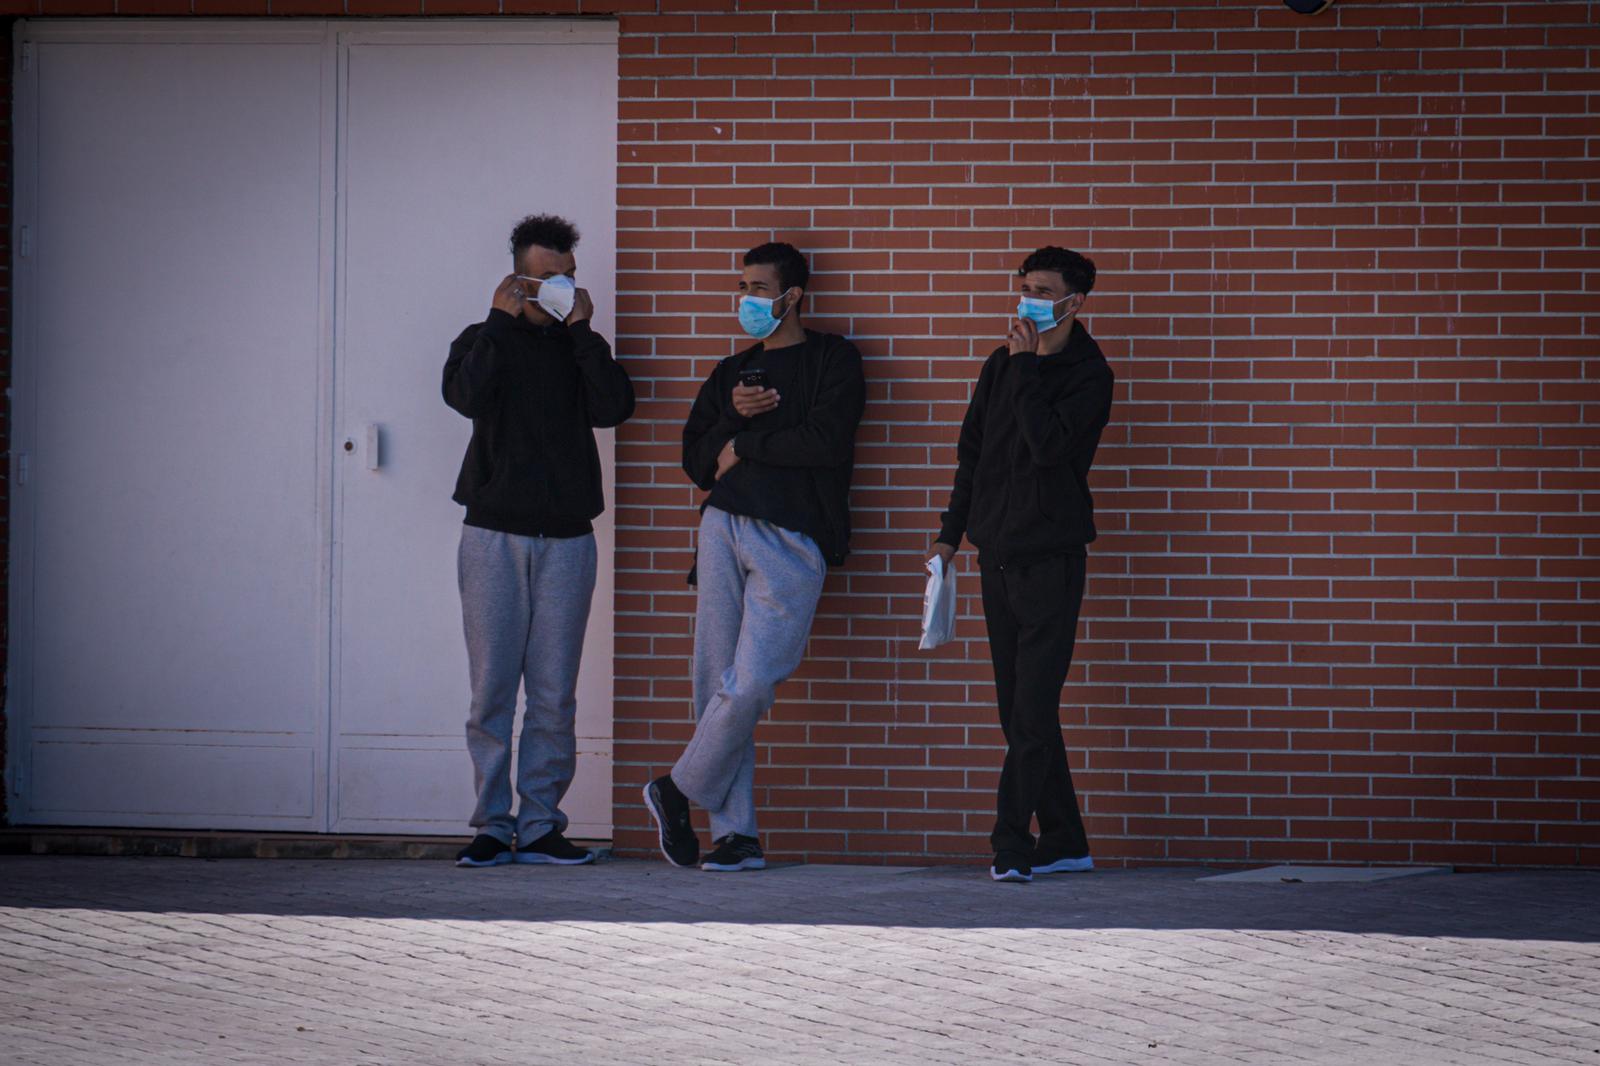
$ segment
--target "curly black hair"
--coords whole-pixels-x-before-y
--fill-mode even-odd
[[[794,246],[781,242],[768,242],[753,248],[743,256],[743,265],[770,265],[776,268],[781,288],[786,291],[793,287],[805,288],[809,281],[810,271],[805,258]]]
[[[535,245],[550,249],[561,254],[571,252],[581,237],[576,227],[566,219],[550,214],[537,214],[525,217],[516,224],[510,236],[509,242],[512,255],[518,258],[530,247]]]
[[[1029,255],[1024,261],[1018,271],[1019,276],[1035,271],[1049,271],[1058,273],[1062,278],[1069,292],[1087,294],[1092,290],[1096,276],[1096,269],[1092,260],[1076,252],[1057,246],[1046,246]]]

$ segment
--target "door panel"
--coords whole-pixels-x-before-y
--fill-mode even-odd
[[[21,816],[32,822],[321,828],[320,773],[326,730],[323,539],[317,521],[319,399],[322,49],[318,43],[125,43],[42,41],[35,46],[36,183],[25,318],[32,323],[28,501],[32,526],[29,736],[24,755],[36,784]]]
[[[357,831],[460,831],[473,803],[463,732],[469,693],[455,565],[463,511],[450,498],[471,426],[440,398],[441,371],[449,343],[466,325],[484,318],[495,286],[510,269],[507,239],[514,220],[533,211],[561,213],[579,225],[578,277],[604,311],[596,325],[609,336],[614,267],[615,71],[614,45],[368,41],[355,31],[347,36],[341,171],[341,268],[338,426],[355,447],[338,461],[336,756],[335,829]],[[574,836],[610,836],[611,525],[609,511],[597,532],[601,568],[579,690],[580,781],[567,805]],[[379,450],[376,465],[366,450],[375,425]],[[609,497],[611,440],[602,441]],[[566,116],[554,124],[535,117],[545,112]],[[556,109],[535,107],[540,99],[561,101]]]
[[[111,742],[101,735],[90,742],[67,735],[62,741],[42,740],[34,748],[35,807],[53,813],[57,822],[77,822],[91,816],[104,823],[104,812],[127,812],[129,798],[137,797],[140,823],[165,826],[198,824],[268,829],[277,821],[293,828],[315,817],[317,790],[308,787],[315,770],[315,752],[310,747],[292,747],[276,743],[247,744],[244,737],[224,735],[208,737],[213,742],[169,740],[151,743],[136,735]]]
[[[28,21],[17,27],[26,62],[17,65],[16,324],[9,775],[17,820],[49,824],[460,833],[473,805],[462,731],[469,693],[453,564],[462,511],[449,499],[469,428],[438,395],[448,341],[486,311],[493,287],[509,268],[505,237],[520,214],[555,210],[580,223],[579,281],[596,294],[596,327],[611,335],[615,192],[616,44],[612,27],[509,19],[495,23],[395,22]],[[579,695],[580,768],[567,806],[576,836],[610,834],[611,519],[599,522],[600,572]],[[610,494],[611,441],[601,444]]]

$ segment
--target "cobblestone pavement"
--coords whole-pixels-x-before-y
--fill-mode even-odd
[[[1194,868],[1105,871],[996,886],[978,869],[893,870],[811,866],[725,876],[670,869],[659,862],[617,861],[586,868],[510,866],[472,872],[422,861],[289,861],[12,857],[0,859],[0,1061],[10,1066],[98,1064],[625,1064],[1324,1063],[1418,1066],[1449,1063],[1600,1063],[1600,874],[1516,872],[1415,877],[1374,884],[1202,884]]]

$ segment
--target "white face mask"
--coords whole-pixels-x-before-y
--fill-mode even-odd
[[[573,279],[564,275],[557,275],[544,279],[539,279],[518,275],[523,280],[537,283],[538,287],[534,300],[539,307],[558,321],[564,321],[574,308],[576,297],[576,287]]]

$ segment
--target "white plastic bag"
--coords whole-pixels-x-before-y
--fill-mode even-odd
[[[947,568],[937,555],[925,562],[929,575],[925,591],[921,638],[918,650],[932,650],[953,639],[956,609],[956,572],[953,565]]]

